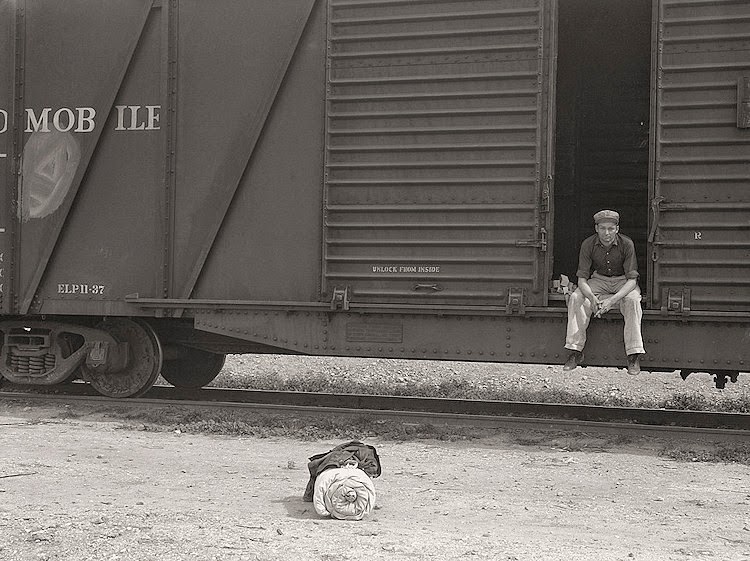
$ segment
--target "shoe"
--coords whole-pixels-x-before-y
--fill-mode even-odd
[[[641,371],[639,362],[640,360],[640,354],[634,353],[635,354],[628,355],[627,372],[630,375],[638,375]]]
[[[563,367],[563,371],[570,371],[575,369],[583,360],[584,356],[581,351],[572,351],[568,358]]]

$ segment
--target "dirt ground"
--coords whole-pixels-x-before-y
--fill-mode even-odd
[[[453,560],[583,561],[715,559],[725,561],[750,560],[750,465],[672,461],[655,453],[664,442],[641,441],[618,445],[588,436],[515,434],[500,430],[494,437],[456,444],[436,441],[402,442],[366,440],[378,449],[384,474],[374,481],[377,492],[376,511],[359,523],[320,518],[301,498],[308,478],[307,457],[330,449],[341,441],[309,441],[197,435],[171,431],[155,432],[119,419],[63,414],[58,407],[19,407],[0,401],[0,445],[0,559],[9,561],[170,560]],[[519,435],[535,445],[518,445]]]

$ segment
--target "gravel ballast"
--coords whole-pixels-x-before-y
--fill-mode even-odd
[[[750,403],[750,374],[740,374],[737,383],[728,382],[725,389],[716,389],[712,375],[696,372],[683,381],[678,371],[651,373],[645,371],[636,376],[629,376],[624,368],[581,367],[565,373],[560,365],[542,365],[330,357],[273,355],[230,355],[223,370],[212,385],[272,389],[306,389],[305,385],[321,386],[320,391],[350,391],[356,393],[368,388],[396,395],[411,395],[415,389],[443,388],[454,394],[449,397],[496,396],[501,399],[514,398],[527,401],[556,401],[556,397],[567,402],[624,405],[661,406],[713,410],[742,410],[742,403]]]

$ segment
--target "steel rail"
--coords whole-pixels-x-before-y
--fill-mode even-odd
[[[433,425],[483,429],[549,432],[557,433],[564,431],[571,434],[603,434],[636,438],[645,437],[667,439],[673,442],[679,440],[688,442],[735,443],[746,443],[750,435],[749,430],[634,424],[630,423],[532,417],[401,411],[311,406],[298,406],[215,401],[169,400],[150,398],[134,398],[116,399],[94,395],[73,396],[69,395],[5,393],[0,392],[0,399],[7,397],[19,400],[49,401],[85,403],[123,407],[144,407],[148,408],[169,405],[199,410],[214,409],[240,409],[259,414],[304,417],[312,420],[327,417],[358,419],[366,418],[372,422],[390,421],[408,426]]]
[[[209,388],[194,390],[176,388],[169,386],[155,386],[141,398],[120,400],[101,397],[87,384],[77,383],[64,387],[47,388],[27,394],[26,387],[7,385],[3,388],[14,388],[19,391],[0,391],[0,398],[26,399],[81,397],[101,400],[106,403],[142,403],[297,408],[324,413],[345,411],[376,414],[416,415],[426,422],[433,418],[444,421],[451,418],[484,422],[495,420],[513,421],[534,419],[541,423],[586,423],[594,426],[604,423],[643,428],[674,430],[690,429],[732,431],[746,438],[750,438],[750,414],[666,409],[654,409],[528,402],[488,401],[482,400],[350,394]]]

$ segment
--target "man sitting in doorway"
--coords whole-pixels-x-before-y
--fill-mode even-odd
[[[640,370],[639,360],[641,354],[645,353],[641,332],[642,311],[640,290],[637,284],[638,276],[636,255],[633,242],[629,237],[619,234],[619,214],[612,210],[601,210],[594,215],[595,234],[584,240],[581,245],[577,275],[579,288],[571,295],[568,305],[568,317],[565,349],[572,350],[562,370],[570,371],[582,362],[587,330],[592,315],[599,317],[617,305],[624,318],[624,340],[627,357],[627,370],[629,374],[638,374]]]

